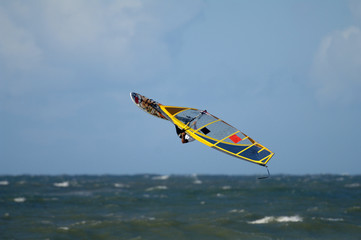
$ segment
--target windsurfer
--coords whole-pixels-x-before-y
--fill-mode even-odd
[[[186,143],[194,141],[194,139],[187,134],[184,129],[182,130],[175,125],[177,134],[181,140],[183,144]]]

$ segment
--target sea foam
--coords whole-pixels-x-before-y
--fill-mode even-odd
[[[196,184],[202,184],[202,181],[198,179],[197,174],[193,174],[192,176],[194,180],[193,183]]]
[[[324,221],[335,222],[340,222],[345,220],[342,218],[319,218]]]
[[[128,184],[118,183],[114,183],[114,187],[119,188],[129,188],[130,186]]]
[[[9,184],[9,182],[5,180],[6,181],[0,181],[0,186],[5,186]]]
[[[14,198],[14,202],[21,203],[26,201],[26,198],[22,197],[17,197],[19,198]]]
[[[151,179],[153,180],[166,180],[171,176],[167,175],[162,175],[164,176],[156,176]]]
[[[156,187],[151,187],[146,189],[146,191],[162,190],[166,190],[169,188],[166,186],[154,186]]]
[[[267,216],[263,218],[254,221],[250,221],[247,223],[252,224],[265,224],[275,222],[285,223],[286,222],[301,222],[303,221],[302,217],[295,215],[297,216],[283,216],[277,217],[271,216]]]
[[[69,182],[67,181],[64,182],[54,183],[54,186],[57,187],[69,187]]]
[[[348,188],[357,188],[361,187],[361,184],[359,183],[353,183],[349,184],[346,184],[345,187]]]
[[[229,213],[243,213],[246,211],[243,209],[232,209],[234,210],[230,210]]]

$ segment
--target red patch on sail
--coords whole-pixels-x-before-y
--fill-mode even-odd
[[[229,137],[229,139],[230,139],[235,143],[237,143],[242,140],[240,137],[235,134]]]

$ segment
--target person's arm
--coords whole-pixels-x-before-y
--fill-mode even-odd
[[[181,139],[183,144],[186,143],[188,143],[188,141],[189,140],[185,139],[186,134],[184,131],[181,135]]]

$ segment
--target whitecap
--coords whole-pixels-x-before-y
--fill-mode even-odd
[[[283,223],[288,222],[302,222],[303,220],[301,217],[296,215],[297,216],[279,216],[281,217],[268,216],[264,217],[264,218],[253,221],[250,221],[247,223],[252,224],[265,224],[273,222],[279,222]]]
[[[220,193],[217,193],[216,196],[219,197],[224,197],[224,195]]]
[[[17,197],[19,198],[14,198],[14,202],[21,203],[26,201],[26,198],[22,197]]]
[[[359,183],[353,183],[351,184],[346,184],[345,187],[348,188],[357,188],[361,186]]]
[[[246,210],[242,209],[233,209],[228,212],[232,213],[242,213]]]
[[[72,223],[72,226],[80,225],[83,225],[87,223],[84,219],[83,221],[77,222],[76,221],[73,225]]]
[[[301,217],[296,215],[297,216],[285,216],[277,217],[276,220],[278,222],[301,222],[304,220]]]
[[[5,180],[6,181],[0,181],[0,186],[5,186],[9,184],[9,182]]]
[[[358,212],[361,210],[361,207],[359,206],[353,206],[349,208],[345,211],[345,213]]]
[[[156,187],[151,187],[146,189],[146,191],[162,190],[166,190],[169,188],[166,186],[154,186]]]
[[[57,187],[69,187],[69,182],[67,181],[64,182],[54,183],[54,186]]]
[[[231,186],[230,186],[226,185],[228,186],[224,186],[223,185],[222,190],[230,190],[231,188]]]
[[[166,180],[171,176],[167,175],[162,175],[164,176],[156,176],[151,179],[153,180]]]
[[[193,179],[194,179],[193,183],[196,184],[202,184],[202,181],[198,179],[197,174],[192,174]]]
[[[197,184],[202,184],[202,181],[198,179],[197,179],[192,183]]]
[[[114,187],[119,188],[129,188],[130,186],[126,184],[119,183],[115,183],[114,186]]]
[[[57,229],[62,230],[66,231],[69,230],[69,227],[60,227]]]
[[[264,218],[253,221],[248,221],[249,224],[264,224],[274,221],[275,217],[271,217],[267,216],[268,217],[264,217]]]
[[[344,221],[344,219],[342,218],[319,218],[322,220],[331,222],[335,222]]]

